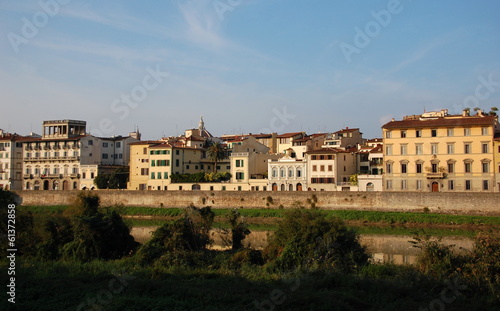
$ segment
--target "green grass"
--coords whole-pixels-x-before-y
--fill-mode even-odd
[[[271,273],[259,266],[246,266],[238,270],[189,268],[141,267],[131,259],[115,261],[96,261],[85,264],[73,262],[19,262],[17,270],[16,305],[8,304],[4,298],[0,304],[1,310],[37,310],[41,311],[76,310],[83,303],[83,310],[122,310],[293,310],[411,310],[428,309],[433,300],[440,299],[442,290],[447,288],[445,280],[433,279],[408,266],[380,265],[371,265],[354,274],[344,274],[333,271],[299,271],[282,275]],[[456,299],[446,304],[446,310],[496,310],[490,295],[469,285]],[[116,280],[115,272],[123,273],[122,284]],[[0,268],[5,271],[7,265],[3,259]],[[89,302],[97,303],[96,308],[89,307]],[[2,276],[2,283],[7,280]]]
[[[331,217],[335,216],[345,220],[392,224],[406,224],[410,223],[421,224],[461,225],[483,225],[500,226],[500,217],[486,216],[460,215],[437,214],[425,213],[398,212],[363,211],[349,210],[324,210],[320,211]],[[183,209],[179,208],[161,208],[139,207],[111,207],[118,211],[121,215],[134,216],[174,217],[182,215]],[[282,209],[245,209],[238,209],[242,216],[247,217],[282,218],[286,210]],[[27,206],[26,208],[35,214],[50,213],[61,213],[67,207],[63,206]],[[212,209],[217,216],[223,216],[230,210],[228,209]]]

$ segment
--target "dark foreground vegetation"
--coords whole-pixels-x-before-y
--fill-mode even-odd
[[[250,232],[238,209],[224,214],[229,224],[226,230],[229,251],[218,251],[207,249],[211,242],[209,232],[213,225],[215,214],[210,208],[187,207],[179,218],[160,227],[146,244],[140,245],[134,241],[120,215],[113,208],[100,208],[98,196],[83,194],[78,195],[71,207],[58,214],[37,218],[21,207],[17,215],[19,252],[16,271],[16,305],[8,303],[6,294],[0,303],[1,310],[400,310],[498,310],[500,305],[500,242],[498,234],[493,232],[478,234],[473,251],[456,255],[450,246],[419,236],[414,241],[414,246],[423,249],[416,266],[398,266],[390,264],[372,264],[366,250],[359,243],[357,233],[345,226],[342,220],[313,210],[298,209],[285,212],[267,248],[262,251],[242,248],[242,240]],[[6,223],[6,206],[13,201],[12,193],[0,191],[1,223]],[[6,250],[2,247],[2,272],[7,269]],[[7,284],[7,272],[1,273],[2,284]],[[6,242],[6,230],[2,224],[1,239]]]

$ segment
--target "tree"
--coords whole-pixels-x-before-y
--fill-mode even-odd
[[[243,218],[240,213],[237,209],[229,210],[229,213],[225,216],[231,226],[232,241],[231,245],[233,250],[237,250],[243,248],[242,242],[248,234],[252,233],[248,228],[247,224],[244,222]]]
[[[94,180],[94,185],[99,189],[126,189],[127,179],[128,181],[129,172],[123,168],[119,168],[110,174],[102,173],[97,175]]]
[[[207,155],[210,160],[214,162],[214,167],[213,171],[217,173],[217,169],[216,167],[218,162],[226,158],[225,150],[226,152],[226,150],[223,145],[219,142],[212,142],[212,143],[207,149]]]
[[[496,107],[491,107],[490,110],[489,115],[494,116],[496,116],[498,111],[498,108]]]
[[[267,258],[273,261],[271,266],[282,271],[287,271],[302,267],[311,267],[334,268],[346,272],[353,271],[368,263],[369,256],[364,247],[360,245],[358,236],[355,231],[347,228],[340,218],[328,218],[318,211],[297,209],[288,212],[278,226],[277,230],[270,240],[264,252]]]

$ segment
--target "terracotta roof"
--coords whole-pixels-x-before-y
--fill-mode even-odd
[[[384,140],[381,138],[375,138],[371,139],[369,139],[368,138],[367,143],[379,142],[381,142]]]
[[[325,148],[321,150],[315,150],[307,151],[306,154],[327,154],[344,153],[350,153],[350,151],[342,150],[344,149],[330,148]]]
[[[381,153],[383,152],[383,148],[382,145],[377,145],[377,146],[373,148],[370,152],[371,153]]]
[[[25,137],[27,138],[22,141],[24,142],[42,142],[61,141],[75,141],[85,137],[89,136],[91,135],[80,135],[78,136],[66,138],[46,138],[46,139],[35,137]]]
[[[141,141],[137,142],[129,143],[129,145],[145,145],[160,144],[167,143],[164,141]]]
[[[490,125],[495,125],[497,122],[495,116],[468,116],[466,117],[446,117],[432,118],[416,120],[409,120],[393,121],[389,122],[382,126],[382,128],[387,129],[412,128],[439,127],[473,126]]]
[[[302,132],[293,132],[291,133],[285,133],[277,136],[277,138],[290,138],[298,135],[302,135],[306,133]]]
[[[359,131],[359,128],[345,128],[347,129],[343,129],[336,132],[334,132],[334,134],[339,133],[347,133],[352,132]]]

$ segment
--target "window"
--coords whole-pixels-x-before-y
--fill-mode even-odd
[[[176,151],[175,154],[178,155],[180,154],[180,151],[178,150],[174,150]]]
[[[239,180],[243,180],[244,178],[244,173],[242,172],[237,172],[236,175],[236,179]]]
[[[465,190],[471,190],[472,187],[471,180],[465,180]]]
[[[293,171],[292,169],[289,169],[289,172],[288,177],[293,177],[294,176]]]
[[[297,177],[302,177],[302,173],[301,175],[302,171],[299,167],[297,170]]]
[[[333,155],[329,155],[327,156],[328,160],[332,160],[333,159]]]
[[[471,129],[469,128],[464,128],[464,136],[470,136],[471,134]]]
[[[422,163],[416,163],[416,172],[417,174],[421,174],[422,172]]]
[[[155,179],[156,175],[154,172],[151,172],[151,179]]]
[[[407,172],[407,165],[406,163],[402,163],[401,166],[401,173],[406,174]]]
[[[93,140],[89,140],[88,143],[89,147],[91,145],[93,145]]]
[[[422,155],[423,153],[423,145],[421,144],[417,144],[415,145],[416,149],[416,154],[418,155]]]
[[[422,131],[420,130],[416,130],[416,132],[415,133],[417,138],[420,137],[422,137]]]
[[[455,144],[448,144],[447,147],[448,154],[454,154],[455,152]]]
[[[449,137],[453,137],[454,135],[454,129],[452,128],[448,128],[447,131],[447,136]]]
[[[317,165],[313,165],[312,167],[312,171],[317,171]]]
[[[190,169],[190,165],[186,165],[186,169],[189,170]]]
[[[181,166],[180,165],[179,159],[176,159],[176,163],[175,166],[177,167]]]
[[[387,145],[386,148],[386,155],[392,155],[392,145]]]
[[[464,166],[465,173],[471,173],[472,171],[472,163],[470,162],[466,162],[465,161]]]
[[[482,185],[483,185],[482,190],[489,190],[489,181],[487,180],[483,180]]]
[[[236,167],[243,167],[244,165],[244,160],[236,160]]]
[[[401,133],[401,138],[406,138],[407,134],[406,130],[402,130]]]
[[[401,155],[407,155],[407,146],[408,145],[404,144],[400,146],[400,149]]]
[[[109,154],[105,153],[103,154],[102,155],[103,160],[104,159],[108,159],[108,155]]]
[[[161,179],[162,174],[160,173],[162,172],[158,172],[157,175],[157,179]]]
[[[431,129],[431,137],[437,137],[437,129]]]
[[[141,168],[141,174],[142,176],[146,176],[149,175],[149,168]]]
[[[438,145],[437,143],[433,143],[432,145],[431,143],[431,154],[435,155],[438,154]]]
[[[455,189],[454,184],[454,180],[448,180],[448,190],[453,190]]]
[[[447,164],[448,168],[448,173],[454,173],[455,169],[455,164],[452,162],[450,162]]]
[[[147,154],[147,148],[143,148],[143,154]],[[152,154],[152,153],[151,152],[151,154]]]
[[[392,138],[392,132],[390,131],[386,131],[386,138]]]
[[[89,178],[94,179],[95,175],[95,173],[93,172],[91,172],[91,177]]]
[[[469,143],[465,143],[464,146],[464,153],[466,154],[470,154],[471,152],[471,144]]]
[[[392,190],[392,180],[387,180],[386,183],[386,189],[388,190]]]
[[[152,167],[156,166],[156,160],[151,160],[151,165]]]
[[[317,158],[317,156],[316,155],[312,155],[311,158],[312,160],[316,160]]]
[[[401,180],[401,190],[407,190],[407,180]]]
[[[102,146],[106,148],[107,146],[108,148],[108,143],[107,142],[103,142],[102,145]]]
[[[431,169],[432,173],[437,173],[438,171],[438,164],[436,163],[432,163],[431,165]]]
[[[488,127],[482,127],[481,132],[483,136],[488,135],[489,131],[488,132]]]
[[[416,190],[422,190],[422,182],[421,180],[417,180],[416,183]]]
[[[392,163],[387,163],[386,166],[386,171],[388,174],[392,174]]]
[[[325,171],[325,166],[324,165],[320,165],[320,171],[323,172]]]
[[[116,142],[116,148],[121,148],[121,142]]]
[[[332,165],[328,165],[328,171],[331,172],[333,171],[333,166]]]
[[[483,162],[482,165],[482,173],[488,173],[490,172],[489,163],[490,162]]]
[[[82,178],[85,179],[86,179],[86,172],[83,172],[82,174]],[[35,170],[36,172],[36,169]]]
[[[482,143],[482,153],[488,153],[489,151],[489,144],[487,143]]]

